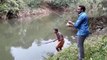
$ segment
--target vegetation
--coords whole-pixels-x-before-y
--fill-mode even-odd
[[[40,8],[42,4],[42,6],[49,5],[47,6],[54,10],[55,9],[63,10],[64,8],[68,7],[72,9],[74,9],[75,6],[79,4],[83,4],[87,6],[88,8],[87,9],[88,13],[91,13],[88,15],[92,16],[101,15],[100,13],[104,14],[103,13],[104,11],[100,9],[103,7],[105,8],[106,4],[106,3],[101,2],[101,0],[0,0],[0,14],[3,13],[4,15],[4,11],[6,13],[10,10],[17,11],[25,9],[26,10],[27,9],[31,10],[30,9],[36,8]],[[99,15],[98,13],[99,10]]]
[[[23,1],[21,0],[4,0],[4,1],[0,3],[0,17],[3,15],[8,15],[6,14],[10,11],[12,11],[12,12],[15,16],[19,10],[24,8],[25,5]]]
[[[20,0],[15,1],[17,0],[6,0],[8,1],[4,0],[6,1],[2,3],[0,3],[0,7],[3,7],[1,8],[0,8],[0,12],[6,10],[14,9],[12,10],[16,9],[18,9],[16,10],[20,9],[24,7],[24,3],[23,5],[24,2]]]
[[[42,6],[43,6],[47,5],[53,8],[52,9],[54,8],[52,7],[58,8],[62,8],[59,10],[63,9],[63,6],[66,7],[69,5],[71,0],[63,0],[65,1],[57,0],[50,0],[52,1],[46,0],[48,1],[42,0],[0,0],[0,17],[4,15],[9,14],[7,13],[11,11],[14,12],[10,14],[17,15],[18,12],[23,10],[23,11],[27,9],[29,10],[35,8],[33,9],[38,8],[40,8],[42,4]],[[69,3],[69,4],[68,5],[68,3]]]
[[[25,3],[27,3],[28,7],[35,8],[36,8],[40,7],[40,3],[41,4],[43,0],[30,0],[29,2],[29,0]],[[25,0],[25,1],[26,1],[27,0]]]
[[[101,30],[102,29],[106,26],[107,22],[106,18],[107,12],[106,14],[107,10],[107,1],[103,0],[0,0],[0,18],[3,14],[5,15],[11,10],[14,15],[16,12],[17,11],[29,9],[38,8],[42,6],[40,5],[45,6],[47,6],[52,9],[55,10],[53,9],[58,9],[62,10],[67,7],[74,9],[75,6],[79,4],[83,4],[88,7],[87,10],[87,11],[89,14],[89,16],[95,16],[91,18],[90,19],[90,28],[93,30],[95,30],[99,28],[99,26]],[[94,37],[89,37],[85,43],[85,60],[107,60],[107,36],[92,36]],[[77,60],[77,50],[76,43],[73,43],[69,48],[65,49],[56,55],[51,57],[50,56],[48,60]],[[70,16],[70,17],[75,14],[73,12],[71,15],[67,15]],[[62,20],[66,20],[64,18],[68,17],[67,16],[65,13],[66,16],[62,18],[64,19]],[[106,16],[103,16],[104,15]],[[95,25],[97,26],[94,26]]]
[[[107,54],[107,36],[105,35],[101,36],[93,36],[92,38],[92,36],[88,38],[87,39],[85,42],[85,60],[107,60],[107,56],[106,58]],[[50,59],[47,60],[77,60],[77,47],[75,43],[73,44],[69,47],[70,48],[65,49],[54,56],[48,58]]]

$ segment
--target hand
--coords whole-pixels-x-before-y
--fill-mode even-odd
[[[66,25],[66,26],[71,27],[75,26],[73,25],[75,24],[71,21],[68,21]]]
[[[57,41],[55,40],[57,39],[53,40],[53,42]]]

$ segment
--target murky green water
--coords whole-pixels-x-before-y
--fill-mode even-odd
[[[54,14],[50,14],[49,16],[36,19],[38,18],[34,17],[29,17],[21,19],[16,19],[5,21],[0,23],[0,60],[44,60],[44,58],[46,58],[48,53],[54,53],[56,52],[55,47],[55,42],[52,42],[47,44],[44,43],[49,42],[55,39],[54,33],[53,32],[53,28],[56,28],[57,27],[64,36],[65,37],[65,41],[64,48],[65,48],[70,45],[70,41],[68,41],[72,39],[69,37],[73,34],[71,33],[70,29],[65,26],[66,23],[65,22],[62,18],[63,17],[59,17],[59,16]]]

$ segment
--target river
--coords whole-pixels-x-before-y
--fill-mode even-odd
[[[31,17],[29,17],[17,19],[6,20],[0,23],[0,60],[44,60],[50,53],[50,55],[58,53],[57,52],[55,48],[56,42],[50,42],[55,39],[55,36],[53,32],[53,29],[57,27],[62,34],[64,35],[65,43],[63,49],[68,47],[71,43],[72,40],[70,36],[74,34],[72,32],[71,34],[71,29],[67,28],[65,25],[65,20],[63,20],[63,18],[55,14],[51,14],[48,16],[40,18],[36,18],[35,16]]]

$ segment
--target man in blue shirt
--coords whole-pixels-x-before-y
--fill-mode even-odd
[[[83,60],[84,58],[84,41],[88,35],[89,33],[88,19],[88,17],[86,13],[85,12],[86,8],[84,7],[86,6],[80,5],[77,7],[78,17],[78,18],[74,24],[72,21],[69,21],[67,26],[72,27],[74,27],[78,30],[76,36],[77,34],[76,41],[77,39],[78,49],[78,60]]]

